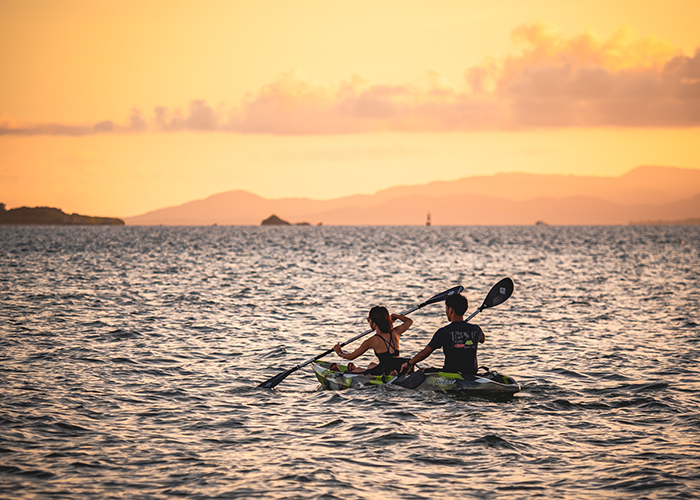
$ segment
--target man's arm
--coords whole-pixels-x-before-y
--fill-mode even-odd
[[[434,350],[433,348],[428,345],[421,351],[410,359],[409,362],[402,364],[401,369],[402,372],[409,368],[409,365],[414,365],[430,356]]]

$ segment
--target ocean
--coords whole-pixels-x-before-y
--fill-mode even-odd
[[[700,484],[700,226],[367,227],[88,227],[2,226],[0,234],[0,497],[8,499],[109,499],[113,498],[416,499],[459,498],[510,499],[625,499],[698,498]],[[261,382],[367,330],[367,310],[380,303],[399,313],[454,285],[463,285],[473,312],[494,284],[509,275],[516,287],[509,301],[480,313],[472,321],[483,328],[487,341],[479,347],[479,363],[517,379],[523,390],[507,401],[413,391],[389,386],[334,392],[320,389],[309,366],[293,373],[273,390],[256,387]],[[414,324],[402,337],[401,354],[416,354],[446,322],[443,304],[433,304],[411,314]],[[442,366],[438,351],[419,365]],[[368,353],[354,362],[363,366],[376,358]]]

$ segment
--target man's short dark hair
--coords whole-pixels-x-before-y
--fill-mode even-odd
[[[468,303],[467,298],[460,294],[456,294],[448,297],[445,302],[447,307],[451,307],[458,316],[463,316],[468,308]]]

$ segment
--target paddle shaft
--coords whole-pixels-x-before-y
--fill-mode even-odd
[[[483,305],[480,307],[474,312],[465,320],[463,321],[467,322],[483,310],[484,306]]]

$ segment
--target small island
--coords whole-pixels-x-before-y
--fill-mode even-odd
[[[284,220],[274,214],[269,217],[261,222],[261,225],[266,226],[266,225],[281,226],[289,226],[293,225],[300,226],[310,226],[311,224],[307,222],[300,222],[293,224],[289,222]]]
[[[285,226],[289,226],[292,224],[284,220],[273,214],[269,217],[261,222],[261,225],[265,226],[266,225]]]
[[[0,203],[0,225],[112,225],[112,226],[125,224],[123,220],[117,218],[99,217],[80,215],[75,213],[70,215],[57,208],[47,207],[23,207],[7,210],[4,203]]]

